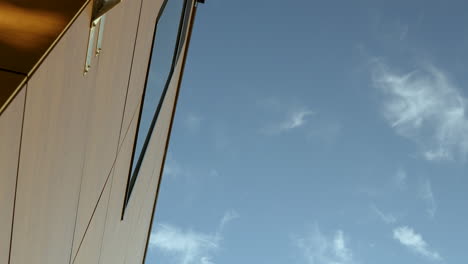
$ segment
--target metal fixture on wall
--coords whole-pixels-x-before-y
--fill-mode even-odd
[[[93,21],[97,19],[98,19],[104,15],[110,10],[122,1],[120,0],[96,0],[94,1],[93,10]]]
[[[90,28],[88,43],[84,72],[85,75],[90,71],[93,54],[94,45],[96,34],[96,30],[98,30],[96,47],[95,48],[95,56],[98,56],[102,50],[102,42],[105,24],[105,19],[107,12],[121,2],[121,0],[95,0],[93,6],[93,13]]]

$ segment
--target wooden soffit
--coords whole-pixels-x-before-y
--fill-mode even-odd
[[[90,0],[0,0],[0,115],[25,81],[33,72],[47,55],[53,47]]]

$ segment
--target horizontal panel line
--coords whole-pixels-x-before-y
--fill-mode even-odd
[[[28,76],[26,75],[28,74],[20,72],[4,68],[0,67],[0,71],[2,71],[6,72],[20,75],[24,76]]]

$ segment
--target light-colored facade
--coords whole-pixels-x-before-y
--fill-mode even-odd
[[[59,1],[55,0],[0,0],[0,264],[129,263],[143,263],[177,99],[196,7],[195,1],[188,0],[185,23],[179,27],[180,53],[174,61],[154,127],[151,131],[131,194],[128,198],[130,171],[149,66],[156,23],[168,0],[123,0],[105,14],[105,25],[99,42],[99,22],[96,28],[95,43],[89,43],[94,1],[90,0]],[[99,55],[94,55],[98,41],[102,49]],[[85,75],[85,66],[88,57],[91,66]],[[91,57],[87,56],[89,46],[93,49]]]

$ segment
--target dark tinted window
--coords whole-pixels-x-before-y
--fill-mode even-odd
[[[156,30],[146,86],[144,93],[134,150],[127,193],[127,202],[130,195],[134,184],[138,175],[139,167],[143,159],[152,131],[157,119],[158,113],[164,98],[166,88],[171,77],[179,45],[179,37],[184,19],[182,15],[184,13],[186,0],[168,0],[165,4],[156,26]]]

